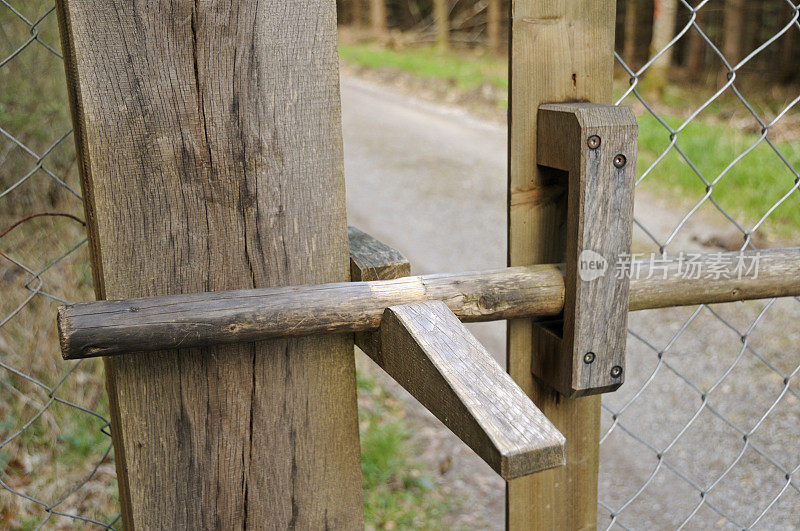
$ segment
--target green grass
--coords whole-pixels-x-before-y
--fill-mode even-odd
[[[745,133],[731,126],[696,119],[677,134],[676,146],[695,164],[697,169],[709,183],[714,183],[711,196],[727,211],[748,228],[761,219],[764,214],[794,186],[795,176],[765,141],[759,142],[760,135]],[[643,181],[643,186],[693,202],[703,197],[707,189],[706,185],[680,154],[674,146]],[[669,133],[651,114],[639,115],[639,175],[644,172],[670,144]],[[766,223],[767,227],[783,235],[789,235],[800,227],[800,195],[791,196],[771,214]],[[774,145],[794,168],[800,168],[800,144],[779,142]],[[683,121],[669,117],[665,120],[675,130]],[[747,154],[726,171],[730,162],[749,150]]]
[[[369,68],[389,68],[401,70],[422,78],[447,80],[462,89],[475,89],[487,83],[501,89],[507,89],[508,83],[506,60],[495,55],[477,52],[451,51],[441,51],[429,46],[411,47],[400,50],[387,49],[373,44],[342,44],[339,48],[340,57],[351,64]]]
[[[471,89],[488,83],[505,90],[508,84],[506,59],[495,55],[459,50],[440,52],[431,47],[413,47],[397,50],[385,49],[369,43],[340,45],[340,57],[347,63],[368,68],[386,68],[400,70],[424,79],[447,79],[457,89]],[[765,141],[759,145],[723,175],[713,187],[712,197],[749,230],[769,209],[794,186],[794,175]],[[696,164],[698,169],[709,182],[714,181],[730,162],[757,142],[760,135],[743,132],[734,126],[727,125],[722,117],[744,108],[729,94],[719,98],[678,135],[677,146]],[[674,148],[643,181],[643,188],[666,196],[686,210],[706,194],[706,186]],[[638,171],[640,176],[670,143],[669,132],[649,114],[640,109],[638,114],[640,130]],[[795,235],[800,224],[800,195],[792,195],[774,211],[760,229],[786,236]],[[686,108],[696,108],[709,94],[672,84],[664,93],[663,106],[674,109],[673,116],[665,113],[666,121],[674,128],[682,122],[677,118]],[[794,168],[800,170],[800,144],[778,141],[775,145]],[[785,105],[786,101],[771,101],[769,95],[764,95],[763,105],[769,107],[772,114]]]
[[[448,510],[448,504],[435,489],[432,478],[422,470],[421,465],[415,458],[416,447],[398,405],[391,398],[371,377],[358,372],[360,434],[361,440],[365,519],[367,528],[437,528],[441,518]]]

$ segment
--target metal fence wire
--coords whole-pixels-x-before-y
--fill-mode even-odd
[[[630,317],[626,384],[617,392],[603,396],[599,526],[606,528],[734,528],[795,529],[800,523],[800,376],[799,299],[789,298],[631,313]],[[737,58],[724,56],[721,35],[699,21],[720,17],[722,2],[679,0],[675,36],[642,64],[628,64],[619,52],[616,59],[627,80],[616,103],[634,107],[640,123],[640,175],[637,182],[634,248],[644,258],[693,250],[733,250],[796,245],[800,163],[797,89],[768,103],[770,89],[763,80],[744,79],[764,56],[800,33],[798,4],[788,0],[767,2],[776,20],[774,33],[758,36],[757,45]],[[666,86],[661,98],[650,97],[653,71],[678,47],[692,40],[704,59],[707,94],[695,94],[688,106]],[[666,194],[686,196],[682,207],[658,208]],[[800,58],[791,54],[787,59],[800,69]]]
[[[66,364],[60,358],[53,316],[57,305],[66,301],[92,299],[92,292],[82,208],[56,16],[52,0],[26,0],[13,3],[0,0],[0,199],[0,471],[0,528],[67,527],[86,523],[108,528],[119,520],[115,476],[101,362],[87,361]]]
[[[111,528],[120,521],[101,363],[92,359],[65,364],[60,358],[53,317],[58,303],[92,299],[91,276],[57,26],[52,0],[0,0],[0,233],[0,487],[0,527],[30,528],[90,525]],[[800,520],[800,361],[800,299],[789,298],[631,313],[626,385],[603,399],[600,486],[600,526],[628,528],[795,528]],[[693,4],[679,0],[680,21],[669,43],[641,64],[626,63],[619,53],[616,58],[626,83],[618,88],[618,103],[633,106],[640,121],[641,143],[634,250],[642,257],[713,248],[730,250],[792,245],[788,227],[797,222],[800,151],[799,96],[768,99],[765,84],[743,82],[740,74],[800,29],[800,8],[790,0],[774,0],[781,26],[736,61],[722,54],[719,36],[703,27],[703,11],[712,9],[710,0]],[[656,99],[645,84],[671,50],[690,38],[703,47],[708,94],[690,105],[668,90]]]

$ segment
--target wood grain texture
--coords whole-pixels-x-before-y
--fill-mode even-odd
[[[516,0],[510,3],[510,39],[508,230],[508,264],[512,266],[542,263],[557,263],[563,260],[566,242],[563,237],[566,224],[566,192],[551,173],[538,168],[536,147],[538,108],[542,103],[580,101],[610,103],[612,87],[615,3],[609,0]],[[546,355],[548,333],[527,319],[508,323],[507,370],[518,384],[567,438],[567,466],[510,482],[507,491],[507,526],[511,529],[595,529],[597,516],[597,485],[600,397],[566,398],[534,380],[531,372],[532,356]]]
[[[444,300],[462,321],[472,322],[524,317],[550,318],[561,314],[565,298],[564,278],[561,267],[553,265],[509,268],[482,272],[406,277],[391,281],[358,282],[207,293],[73,304],[60,307],[58,317],[62,354],[68,359],[163,348],[187,343],[210,344],[335,332],[359,332],[377,329],[383,312],[389,306],[429,300]],[[630,281],[630,311],[676,306],[728,302],[776,297],[800,296],[800,248],[758,251],[697,254],[654,259],[637,259],[628,267],[636,276]],[[374,274],[391,279],[399,270],[391,264],[386,269],[372,268]],[[740,260],[747,268],[758,267],[737,278],[736,267]],[[720,264],[728,264],[729,274],[715,273]],[[354,270],[354,278],[360,278],[358,270]],[[609,267],[608,275],[618,274]]]
[[[348,280],[347,250],[334,0],[133,2],[126,0],[61,0],[57,1],[90,238],[97,297],[104,299]],[[359,528],[363,525],[354,365],[350,336],[328,336],[139,354],[107,361],[106,367],[125,529],[190,529],[262,527]]]
[[[350,225],[348,229],[350,256],[351,282],[379,280],[389,280],[410,275],[410,262],[397,250]],[[380,353],[380,336],[377,330],[356,332],[354,336],[355,345],[377,363]]]
[[[564,438],[510,379],[445,304],[437,301],[388,308],[384,313],[380,330],[355,333],[356,345],[430,410],[502,476],[509,479],[551,467],[563,465]],[[386,280],[409,275],[410,265],[400,252],[350,226],[351,281]],[[417,311],[428,317],[436,335],[424,334],[419,343],[414,335],[420,320],[413,317]],[[407,317],[414,321],[409,327],[403,323]],[[388,337],[385,350],[381,340]],[[431,352],[429,345],[441,347]]]
[[[381,367],[505,479],[512,479],[564,464],[564,438],[442,301],[428,301],[388,308],[384,314],[380,327],[381,349]]]
[[[348,226],[350,261],[350,274],[351,281],[365,281],[394,279],[410,275],[410,261],[398,251],[354,227]]]
[[[563,278],[559,267],[546,265],[474,272],[404,277],[392,280],[223,291],[75,304],[60,308],[59,325],[63,351],[68,358],[106,355],[147,350],[260,340],[277,337],[297,337],[311,334],[355,332],[377,329],[385,309],[391,306],[431,300],[442,300],[464,321],[482,321],[534,315],[555,315],[563,308]]]
[[[629,275],[617,275],[614,266],[621,256],[630,254],[633,220],[633,197],[637,148],[637,122],[632,110],[624,107],[586,103],[566,103],[540,105],[537,153],[538,165],[564,172],[553,174],[566,182],[568,208],[566,228],[565,271],[565,304],[563,318],[552,340],[557,344],[533,357],[531,370],[536,377],[566,396],[573,397],[613,391],[623,383],[624,376],[629,288]]]

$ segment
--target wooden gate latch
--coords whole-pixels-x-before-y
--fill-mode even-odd
[[[465,273],[411,276],[409,263],[400,253],[356,229],[350,227],[351,282],[316,286],[297,286],[178,295],[71,304],[58,308],[58,322],[62,353],[68,359],[325,333],[354,333],[357,345],[507,480],[565,464],[565,439],[461,322],[537,316],[550,332],[531,366],[535,376],[569,397],[615,390],[623,381],[626,319],[629,305],[629,278],[616,276],[612,264],[631,247],[633,182],[636,152],[636,121],[630,109],[581,103],[546,105],[539,110],[538,163],[553,175],[551,197],[555,208],[566,212],[562,241],[564,263]]]

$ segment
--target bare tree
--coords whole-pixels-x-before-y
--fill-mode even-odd
[[[387,18],[385,0],[370,0],[370,6],[371,24],[373,35],[375,38],[382,41],[387,37]]]
[[[449,0],[433,0],[434,21],[436,36],[436,46],[440,49],[445,50],[449,48]]]
[[[638,0],[626,0],[625,6],[624,25],[624,38],[623,53],[625,61],[632,68],[637,58],[637,26]]]
[[[744,0],[726,0],[724,9],[723,54],[728,62],[732,67],[736,65],[742,57],[742,48],[744,21]]]
[[[689,41],[687,66],[689,78],[696,82],[700,80],[705,68],[707,45],[700,32],[693,28],[689,31]],[[698,27],[705,29],[704,24],[707,19],[707,11],[701,9],[697,13],[695,22]]]
[[[368,0],[352,0],[353,4],[353,21],[355,26],[367,28],[371,25],[370,7],[368,4]]]
[[[663,54],[648,68],[647,79],[649,87],[655,91],[662,92],[667,82],[669,70],[672,60],[673,51],[671,47],[665,50],[670,41],[674,38],[677,10],[677,0],[654,0],[653,32],[650,49],[651,58],[663,50]]]
[[[781,81],[786,84],[790,83],[794,80],[800,80],[800,73],[798,67],[797,59],[800,55],[800,33],[796,27],[792,27],[783,38],[781,54]]]
[[[502,17],[502,0],[488,0],[487,11],[487,28],[488,44],[491,49],[496,51],[500,49],[501,45]]]

